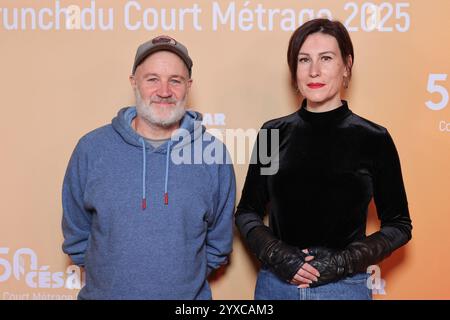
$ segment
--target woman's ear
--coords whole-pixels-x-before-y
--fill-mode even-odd
[[[345,68],[344,77],[350,77],[351,73],[352,66],[353,62],[351,54],[350,56],[349,54],[346,60],[346,64]]]

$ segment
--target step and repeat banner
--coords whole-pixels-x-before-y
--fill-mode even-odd
[[[349,30],[355,49],[353,77],[345,96],[352,111],[388,128],[399,151],[414,229],[412,241],[379,265],[371,268],[370,284],[376,299],[450,299],[450,143],[450,74],[450,0],[375,1],[308,0],[194,1],[123,1],[64,1],[19,1],[0,0],[0,105],[1,109],[0,222],[0,299],[75,299],[84,281],[84,273],[67,258],[60,248],[63,240],[61,229],[61,186],[68,160],[79,138],[86,133],[111,121],[121,107],[134,104],[134,96],[128,81],[137,45],[160,34],[170,35],[186,45],[194,62],[193,83],[188,106],[204,114],[205,127],[219,135],[229,129],[256,132],[265,121],[291,113],[299,107],[299,100],[290,86],[286,55],[289,37],[298,26],[312,18],[323,17],[341,20]],[[252,299],[258,266],[235,231],[234,247],[229,266],[211,278],[214,299]],[[249,155],[235,152],[234,141],[226,140],[235,164],[239,199],[249,160]],[[374,204],[369,207],[368,234],[379,228]],[[251,149],[251,140],[244,148]]]

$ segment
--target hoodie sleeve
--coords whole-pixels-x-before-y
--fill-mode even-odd
[[[87,154],[83,150],[81,140],[76,147],[72,155],[67,168],[63,183],[62,198],[63,211],[62,224],[62,228],[64,239],[62,247],[63,251],[70,256],[74,264],[84,266],[84,258],[87,245],[90,234],[91,220],[91,215],[85,207],[83,199],[88,167],[87,162]]]
[[[227,263],[228,256],[231,252],[232,248],[233,235],[232,228],[233,215],[235,204],[236,189],[235,182],[235,176],[232,164],[220,164],[218,171],[218,177],[217,181],[218,185],[218,197],[214,206],[214,211],[212,215],[208,220],[208,227],[206,243],[208,270],[208,274],[214,269],[218,268],[222,265]]]

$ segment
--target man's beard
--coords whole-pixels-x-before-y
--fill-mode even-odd
[[[135,91],[136,103],[136,110],[138,115],[150,124],[165,128],[173,126],[177,123],[184,117],[185,113],[185,106],[187,95],[185,95],[182,99],[178,101],[173,98],[150,98],[148,103],[143,100],[138,89],[136,87]],[[170,110],[169,114],[164,116],[159,114],[156,110],[156,107],[152,104],[157,103],[161,103],[159,102],[174,103],[176,104],[174,106],[170,106],[164,107]]]

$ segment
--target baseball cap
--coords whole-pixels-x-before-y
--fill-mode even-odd
[[[140,45],[137,50],[134,63],[133,65],[132,74],[135,74],[136,69],[149,55],[158,51],[162,51],[164,50],[172,52],[176,54],[183,60],[187,67],[189,71],[189,76],[191,76],[193,63],[189,56],[187,48],[182,44],[174,39],[170,37],[165,35],[161,35],[150,40]]]

